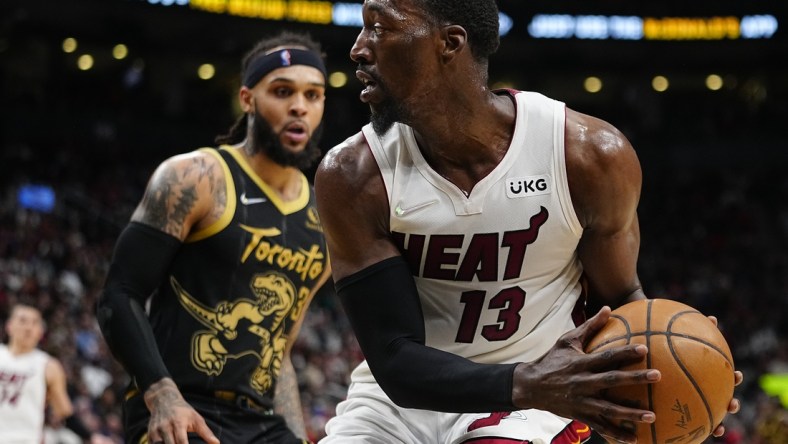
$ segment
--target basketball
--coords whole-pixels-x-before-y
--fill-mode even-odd
[[[627,370],[653,368],[661,371],[662,377],[658,383],[617,387],[607,391],[607,398],[622,405],[653,411],[657,418],[653,424],[640,423],[635,427],[639,444],[675,443],[690,444],[700,443],[707,439],[726,414],[734,389],[734,364],[728,344],[721,333],[711,320],[690,306],[668,299],[652,299],[631,302],[613,311],[608,322],[586,347],[586,352],[590,353],[628,344],[645,344],[649,351],[643,362],[621,368]]]

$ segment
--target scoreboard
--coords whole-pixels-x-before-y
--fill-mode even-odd
[[[775,15],[759,11],[737,15],[719,13],[720,8],[711,9],[705,14],[681,15],[666,13],[680,8],[665,7],[662,14],[571,14],[569,10],[558,12],[539,12],[539,2],[528,2],[527,6],[522,2],[516,6],[511,2],[501,2],[500,31],[502,36],[507,35],[514,26],[522,36],[536,39],[657,40],[711,40],[772,39],[779,27],[779,20]],[[185,7],[204,12],[267,20],[296,22],[311,24],[361,27],[361,2],[336,2],[320,0],[136,0],[163,6]],[[550,5],[552,10],[561,9],[559,1]]]

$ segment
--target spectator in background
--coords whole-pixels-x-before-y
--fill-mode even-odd
[[[239,99],[244,113],[228,135],[218,139],[219,149],[204,149],[165,160],[151,177],[143,198],[117,242],[105,287],[98,305],[98,318],[108,346],[133,378],[125,403],[124,422],[128,443],[188,442],[224,443],[302,443],[306,435],[296,378],[289,354],[311,299],[329,276],[328,257],[311,187],[304,173],[322,154],[316,143],[324,111],[326,72],[320,46],[306,35],[285,32],[259,42],[244,58]],[[151,296],[149,314],[143,308]]]
[[[90,431],[74,412],[74,407],[67,391],[66,374],[59,360],[39,349],[38,345],[44,334],[45,328],[41,313],[37,308],[27,303],[18,303],[11,308],[5,327],[8,338],[8,344],[0,344],[0,442],[7,444],[41,444],[44,435],[45,415],[49,406],[51,414],[50,420],[55,423],[63,422],[65,426],[85,441],[92,444],[111,443],[109,439]]]

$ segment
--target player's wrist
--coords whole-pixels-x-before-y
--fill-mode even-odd
[[[531,364],[522,362],[517,364],[512,374],[512,404],[519,409],[534,408],[533,392],[528,381],[528,375],[533,374],[533,370],[530,369]]]
[[[75,413],[65,418],[64,423],[66,427],[77,435],[84,440],[89,439],[92,433],[76,413]]]
[[[168,377],[164,377],[150,385],[143,395],[144,401],[149,410],[153,410],[163,403],[184,402],[183,398],[177,386],[172,379]]]

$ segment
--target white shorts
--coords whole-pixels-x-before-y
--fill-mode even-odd
[[[443,413],[416,409],[407,409],[396,406],[375,382],[353,382],[350,386],[347,399],[337,405],[337,415],[326,423],[326,436],[319,444],[510,444],[526,442],[534,444],[578,444],[590,438],[591,432],[588,426],[579,422],[560,417],[546,411],[531,409],[505,413],[469,414]]]

